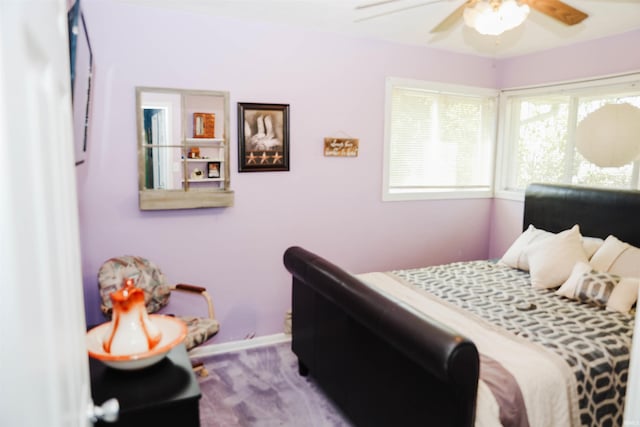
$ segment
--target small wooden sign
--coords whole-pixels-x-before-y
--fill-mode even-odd
[[[193,132],[194,138],[215,138],[215,114],[211,113],[193,113]]]
[[[345,157],[355,157],[358,155],[359,143],[359,139],[355,138],[340,138],[326,137],[324,140],[324,156]]]

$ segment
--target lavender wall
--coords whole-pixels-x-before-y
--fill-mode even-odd
[[[87,323],[103,322],[98,307],[96,273],[104,259],[121,254],[138,254],[156,261],[171,280],[205,285],[213,296],[222,329],[213,342],[241,339],[249,334],[264,335],[281,331],[285,311],[289,308],[290,278],[280,261],[286,247],[298,244],[336,261],[353,272],[409,267],[425,264],[486,257],[489,249],[491,199],[381,203],[384,96],[384,77],[391,76],[491,87],[496,87],[495,62],[489,59],[321,33],[154,9],[103,0],[84,3],[96,64],[93,117],[87,162],[78,168],[78,179]],[[230,91],[231,98],[232,186],[236,193],[236,204],[232,208],[178,211],[140,212],[137,203],[137,167],[134,87],[149,86]],[[291,172],[237,174],[236,102],[290,103],[291,107]],[[322,156],[322,138],[347,134],[360,138],[360,156],[354,159],[326,158]],[[191,307],[183,298],[172,303],[172,311],[179,312]]]
[[[640,55],[638,55],[638,44],[640,40],[640,29],[618,35],[589,42],[585,42],[533,54],[500,60],[497,69],[497,86],[504,89],[517,87],[559,82],[640,71]]]

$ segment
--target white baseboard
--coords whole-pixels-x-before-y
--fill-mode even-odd
[[[277,333],[279,334],[268,335],[255,338],[229,342],[225,343],[205,345],[199,346],[193,349],[189,353],[189,357],[206,357],[231,352],[252,348],[275,344],[290,341],[292,336],[282,333]]]

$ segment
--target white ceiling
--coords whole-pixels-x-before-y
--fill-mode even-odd
[[[193,12],[253,21],[262,21],[371,38],[498,58],[520,55],[608,36],[640,28],[640,0],[563,0],[568,4],[590,15],[580,24],[569,26],[533,10],[523,25],[500,36],[482,36],[464,25],[462,19],[446,32],[431,35],[430,30],[465,1],[463,0],[399,0],[367,9],[356,10],[355,6],[376,2],[380,0],[120,0],[125,2],[144,4],[148,6],[171,8]],[[393,12],[383,16],[369,17],[387,12]]]

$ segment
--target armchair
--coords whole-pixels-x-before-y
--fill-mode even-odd
[[[205,288],[189,284],[182,284],[170,285],[166,277],[161,271],[158,266],[149,260],[141,257],[127,255],[112,258],[104,262],[98,272],[98,283],[101,300],[101,310],[106,318],[110,319],[112,312],[111,293],[121,288],[125,278],[135,278],[136,286],[144,291],[145,305],[149,313],[154,313],[167,305],[172,291],[183,292],[202,297],[207,305],[208,317],[184,316],[176,316],[187,324],[188,331],[185,343],[187,351],[201,344],[216,334],[219,330],[220,325],[216,319],[212,300]],[[206,375],[202,364],[194,364],[194,369],[202,375]]]

